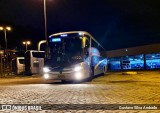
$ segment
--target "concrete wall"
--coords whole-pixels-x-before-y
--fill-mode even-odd
[[[114,57],[126,56],[133,55],[143,54],[154,53],[160,52],[160,44],[154,44],[150,45],[138,46],[136,47],[126,48],[115,50],[107,51],[102,53],[102,55],[109,58]]]

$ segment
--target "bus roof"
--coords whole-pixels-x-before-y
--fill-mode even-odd
[[[46,51],[42,51],[34,50],[28,50],[25,52],[29,52],[27,51],[32,52],[44,52]]]
[[[103,46],[89,33],[85,31],[71,31],[67,32],[62,32],[53,34],[48,37],[51,38],[53,36],[57,36],[65,34],[70,34],[77,33],[78,34],[79,33],[83,35],[87,35],[93,40],[101,47],[105,50]]]

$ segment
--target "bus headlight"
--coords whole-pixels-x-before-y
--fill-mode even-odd
[[[49,74],[44,74],[44,78],[47,79],[49,79]]]
[[[82,67],[81,66],[77,66],[74,68],[74,72],[75,70],[76,72],[82,70]]]
[[[82,73],[78,72],[79,73],[75,73],[75,79],[77,80],[81,80],[82,78]]]
[[[51,70],[47,67],[44,67],[43,70],[43,72],[47,73],[48,72]]]

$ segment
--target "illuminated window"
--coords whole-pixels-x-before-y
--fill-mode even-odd
[[[158,54],[146,54],[146,68],[149,69],[156,69],[160,68],[160,53],[156,53]]]
[[[139,54],[141,55],[129,56],[122,57],[122,68],[125,69],[144,69],[144,60],[143,56],[144,58],[143,54]]]
[[[111,70],[116,70],[121,69],[120,62],[120,58],[110,58],[109,61],[108,68]]]

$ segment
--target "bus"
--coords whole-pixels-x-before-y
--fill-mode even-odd
[[[27,75],[38,74],[42,72],[41,70],[43,69],[44,63],[44,59],[45,55],[44,51],[31,50],[27,50],[25,53],[24,57],[25,56],[24,64],[25,62],[25,75]]]
[[[104,74],[107,70],[107,59],[102,57],[100,54],[100,51],[104,51],[103,47],[92,35],[85,31],[72,31],[70,32],[63,32],[50,35],[47,41],[47,47],[45,64],[43,70],[43,75],[44,79],[48,80],[49,79],[65,81],[76,81],[87,80],[91,80],[96,76],[102,74]]]

